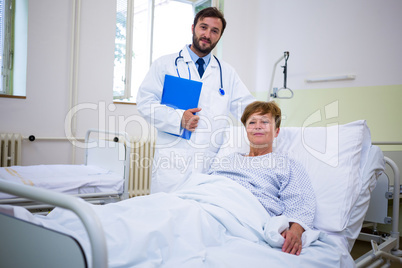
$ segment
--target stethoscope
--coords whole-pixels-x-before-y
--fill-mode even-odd
[[[225,92],[223,88],[223,83],[222,70],[220,62],[216,56],[214,54],[214,57],[216,60],[219,66],[220,72],[220,85],[219,92],[221,96],[224,96],[225,94]],[[180,75],[178,69],[177,62],[180,58],[184,59],[185,58],[181,55],[182,51],[183,50],[181,50],[178,57],[176,57],[175,62],[176,71],[178,75],[179,79],[180,77]],[[190,71],[188,62],[186,62],[188,68],[189,80],[191,80],[191,73]]]

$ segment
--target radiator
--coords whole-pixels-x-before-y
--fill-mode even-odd
[[[155,140],[137,140],[133,139],[130,143],[131,148],[130,159],[129,191],[129,196],[132,197],[146,195],[150,194],[150,186],[152,171],[152,164],[155,148]]]
[[[0,166],[3,167],[11,166],[16,165],[21,165],[21,150],[22,138],[21,134],[9,133],[0,133]]]

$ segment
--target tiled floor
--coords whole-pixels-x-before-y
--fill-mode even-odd
[[[352,257],[355,259],[363,255],[372,249],[371,247],[371,243],[369,242],[357,240],[356,241],[353,248],[351,252]],[[391,268],[401,268],[402,266],[401,264],[398,264],[391,262]],[[400,247],[401,249],[401,245],[402,239],[400,239]]]

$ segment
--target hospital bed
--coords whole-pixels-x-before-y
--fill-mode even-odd
[[[74,145],[85,149],[85,165],[40,165],[0,167],[0,181],[6,180],[11,182],[49,189],[57,192],[69,194],[79,197],[93,204],[102,204],[119,201],[128,198],[129,162],[130,151],[126,141],[130,141],[127,134],[90,129],[86,133],[84,143],[76,141]],[[0,193],[0,204],[10,204],[22,206],[33,212],[40,213],[47,213],[52,206],[4,193]]]
[[[188,183],[194,187],[186,187],[173,194],[157,194],[129,199],[105,206],[92,206],[77,198],[43,189],[32,189],[25,185],[0,182],[0,191],[33,199],[71,210],[76,214],[59,210],[40,219],[26,213],[19,208],[0,206],[0,224],[7,227],[0,229],[2,240],[0,244],[0,266],[13,266],[26,257],[31,264],[50,268],[53,260],[60,267],[65,259],[74,258],[83,267],[112,267],[125,266],[152,267],[267,267],[356,267],[364,267],[374,260],[361,260],[356,263],[349,254],[360,232],[369,204],[371,193],[376,185],[377,179],[384,171],[384,157],[379,147],[371,145],[370,133],[365,121],[357,121],[348,124],[326,127],[282,128],[274,146],[274,151],[287,152],[302,163],[309,174],[316,194],[317,206],[314,224],[316,229],[306,235],[307,243],[299,257],[284,253],[272,243],[279,234],[271,231],[278,226],[279,217],[267,218],[265,211],[248,191],[227,179],[211,177],[207,179],[201,175],[192,176]],[[216,161],[222,160],[228,154],[234,151],[247,152],[248,146],[242,128],[231,127],[227,134],[227,139],[218,153]],[[48,265],[46,258],[33,254],[29,244],[38,251],[41,243],[25,243],[33,239],[47,239],[51,245],[59,245],[67,239],[74,249],[62,252],[50,246],[55,257]],[[69,224],[75,216],[81,219],[83,227],[75,224],[74,232],[63,232],[63,239],[57,240],[47,238],[62,234],[49,224],[60,217]],[[19,234],[28,226],[32,227],[34,222],[40,231],[29,231],[21,242]],[[183,208],[179,216],[172,213],[176,207]],[[214,188],[210,185],[221,185],[221,188]],[[400,257],[392,260],[401,262]],[[111,219],[111,212],[117,217]],[[119,224],[111,230],[112,224]],[[145,222],[137,223],[142,218]],[[83,235],[76,234],[82,230]]]

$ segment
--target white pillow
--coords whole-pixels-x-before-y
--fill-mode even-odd
[[[361,179],[362,170],[361,163],[366,160],[371,143],[370,133],[365,121],[361,120],[343,125],[336,125],[328,127],[283,127],[274,143],[274,151],[286,153],[303,164],[309,174],[314,189],[316,194],[317,208],[314,226],[318,229],[330,232],[341,232],[347,228],[352,209],[359,197],[363,183]],[[226,134],[226,140],[217,155],[218,159],[232,152],[237,151],[248,153],[249,145],[244,127],[232,127]]]
[[[282,129],[277,139],[277,144],[276,151],[286,152],[291,156],[301,162],[309,174],[316,196],[317,203],[316,216],[314,222],[314,226],[318,229],[331,232],[341,232],[347,227],[351,213],[351,211],[359,196],[362,185],[360,163],[362,159],[362,148],[364,148],[363,155],[365,160],[368,146],[370,146],[369,131],[365,121],[356,121],[348,124],[325,127],[287,128]]]
[[[348,246],[349,252],[353,247],[354,243],[356,239],[360,233],[362,225],[370,203],[371,193],[375,187],[377,183],[377,179],[380,174],[384,171],[385,167],[385,163],[384,156],[382,152],[378,147],[373,145],[369,149],[367,160],[363,165],[364,165],[362,176],[362,186],[361,191],[357,200],[352,209],[347,228],[342,232],[342,235],[346,236],[348,240]],[[363,150],[362,155],[363,157]]]

